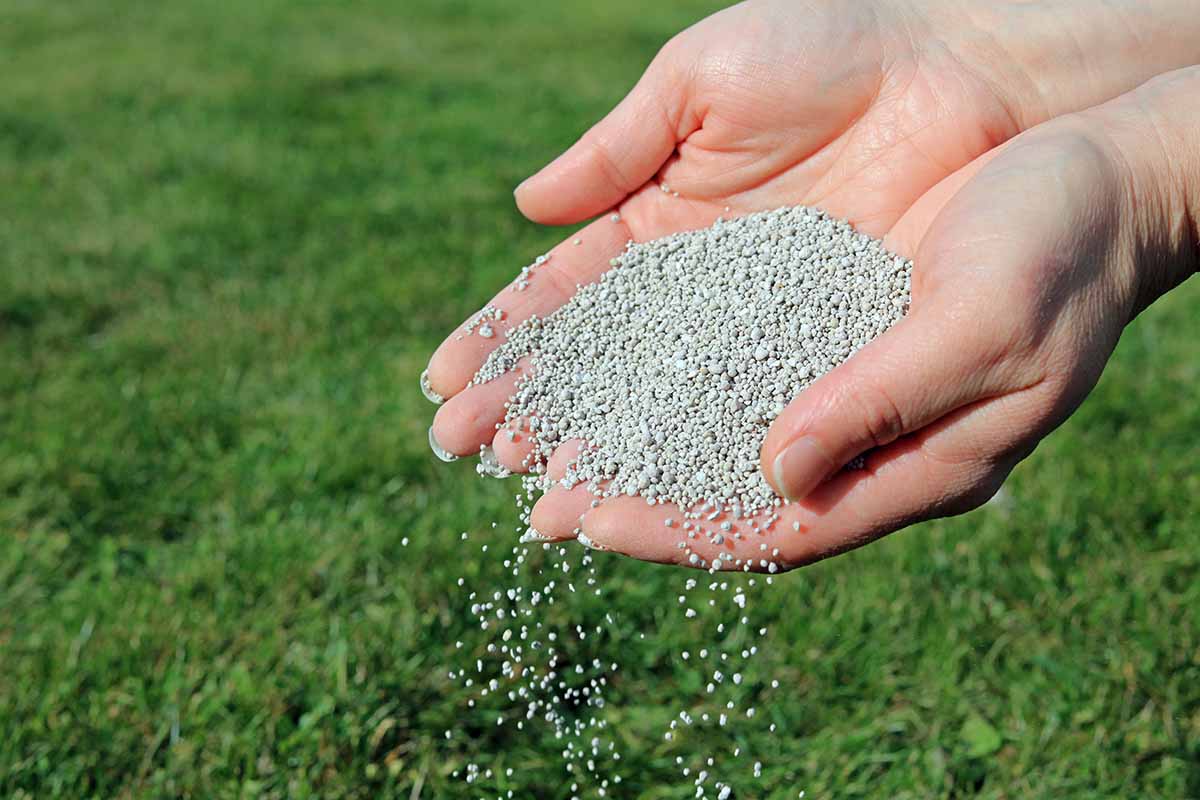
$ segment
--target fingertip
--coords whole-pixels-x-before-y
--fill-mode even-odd
[[[788,443],[769,463],[769,469],[765,469],[765,476],[779,495],[789,501],[803,499],[840,467],[838,461],[832,458],[823,446],[813,436],[803,435]]]
[[[630,93],[608,114],[555,160],[519,185],[514,193],[518,207],[525,216],[538,223],[554,225],[574,224],[612,208],[652,179],[677,146],[694,128],[680,129],[686,92],[684,84],[662,59],[656,59]]]
[[[431,448],[444,460],[451,460],[446,457],[458,458],[475,454],[478,450],[478,443],[472,443],[472,438],[465,432],[468,424],[458,404],[448,403],[438,408],[429,432]]]
[[[473,386],[453,396],[437,409],[430,432],[444,451],[457,456],[475,455],[482,445],[493,443],[498,424],[503,422],[505,415],[504,403],[512,393],[519,378],[518,372],[510,372],[489,382]]]
[[[502,337],[485,338],[474,334],[465,334],[457,327],[436,349],[430,359],[422,383],[443,400],[451,398],[463,391],[474,377],[480,366],[486,361],[488,356],[498,345]]]
[[[506,425],[496,432],[492,442],[492,448],[500,465],[512,473],[528,473],[530,462],[530,457],[534,450],[534,444],[531,440],[528,433],[511,425]]]
[[[546,225],[571,225],[585,220],[617,204],[626,196],[627,191],[608,183],[595,174],[595,168],[585,160],[579,152],[581,145],[577,144],[532,176],[523,181],[514,191],[514,198],[521,214],[535,223]]]
[[[575,537],[575,533],[581,524],[581,519],[592,507],[592,502],[595,498],[585,489],[581,487],[570,489],[555,486],[548,491],[535,503],[530,516],[530,523],[536,530],[556,539],[569,539]]]
[[[684,551],[677,546],[684,538],[679,521],[684,517],[678,507],[671,505],[649,505],[640,497],[619,496],[607,499],[597,507],[586,512],[583,516],[580,528],[596,549],[613,551],[645,561],[676,564],[685,563]],[[668,519],[673,519],[673,525],[665,525]]]
[[[549,208],[542,198],[544,192],[540,190],[541,176],[552,167],[554,162],[525,179],[515,188],[513,193],[515,203],[521,214],[531,221],[541,224],[553,224],[548,215]]]
[[[553,452],[547,463],[547,474],[553,481],[561,480],[575,463],[583,446],[582,442],[576,438],[561,443]]]
[[[517,185],[513,192],[514,201],[520,213],[528,219],[535,222],[541,222],[536,213],[538,209],[537,205],[532,202],[532,198],[536,197],[536,179],[540,171],[525,179]]]

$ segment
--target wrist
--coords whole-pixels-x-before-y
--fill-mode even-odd
[[[942,17],[955,31],[943,39],[955,43],[955,56],[990,84],[1021,131],[1056,117],[1095,106],[1130,90],[1159,74],[1200,63],[1200,18],[1193,0],[1063,0],[1035,3],[1010,0],[951,0]]]
[[[1160,75],[1121,97],[1078,116],[1085,129],[1104,138],[1124,172],[1126,195],[1123,213],[1130,239],[1129,257],[1136,271],[1137,291],[1134,315],[1200,270],[1200,65]]]

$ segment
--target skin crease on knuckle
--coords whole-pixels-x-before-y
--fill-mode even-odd
[[[942,483],[937,494],[915,518],[908,520],[909,524],[921,520],[933,519],[963,513],[979,506],[997,492],[1004,478],[995,479],[997,468],[982,459],[961,461],[955,465],[958,477],[953,483]],[[932,481],[938,478],[929,470],[925,480]]]
[[[997,494],[1011,471],[1012,467],[1005,468],[995,467],[988,471],[985,475],[956,497],[949,499],[935,508],[936,517],[944,517],[960,515],[981,507],[993,498]]]
[[[860,443],[863,450],[889,444],[909,429],[900,406],[892,396],[887,386],[876,380],[868,380],[857,383],[852,391],[841,393],[840,402],[851,403],[856,410],[856,418],[862,420],[863,431],[867,439]]]

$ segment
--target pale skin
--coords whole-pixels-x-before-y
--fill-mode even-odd
[[[508,286],[491,303],[507,312],[501,332],[533,314],[547,315],[603,272],[623,244],[710,225],[716,217],[796,204],[817,206],[884,240],[890,249],[914,259],[912,305],[907,318],[797,396],[772,426],[761,451],[764,476],[787,502],[768,537],[727,538],[723,547],[759,570],[767,559],[787,569],[844,551],[921,520],[965,512],[991,498],[1014,466],[1076,409],[1094,386],[1123,329],[1140,311],[1200,268],[1200,65],[1200,22],[1192,2],[1067,2],[803,3],[765,0],[737,5],[686,30],[666,45],[627,98],[562,156],[517,188],[517,204],[535,222],[564,225],[603,215],[559,246],[523,292]],[[451,334],[429,362],[429,381],[447,401],[436,414],[432,433],[449,452],[468,456],[491,442],[504,466],[521,471],[530,444],[496,432],[517,375],[467,389],[468,381],[501,340]],[[681,510],[622,496],[593,507],[586,488],[552,489],[534,507],[531,525],[546,536],[567,540],[581,531],[598,546],[647,560],[682,564],[678,530],[663,526]],[[580,443],[567,443],[550,459],[550,475],[561,475]],[[848,472],[839,467],[865,451],[866,469]],[[718,548],[700,540],[693,548],[709,560]]]

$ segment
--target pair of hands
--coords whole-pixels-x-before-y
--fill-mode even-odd
[[[782,565],[797,566],[861,544],[917,521],[972,510],[992,496],[1016,463],[1078,407],[1097,380],[1125,325],[1144,307],[1197,269],[1200,202],[1200,67],[1168,71],[1200,60],[1188,2],[999,4],[985,0],[942,0],[916,8],[897,0],[853,3],[752,0],[716,14],[670,40],[626,99],[558,159],[516,189],[517,205],[534,222],[568,225],[616,209],[622,222],[602,218],[562,245],[522,292],[507,287],[491,303],[507,312],[501,330],[558,308],[580,285],[596,279],[628,239],[642,241],[709,225],[718,217],[796,204],[815,205],[884,240],[888,248],[914,259],[911,310],[904,320],[797,396],[772,427],[762,449],[763,473],[788,503],[767,542]],[[430,435],[448,452],[467,456],[492,443],[501,464],[517,472],[530,445],[496,433],[517,376],[464,388],[500,340],[450,335],[429,363],[428,382],[447,401],[438,412]],[[546,536],[566,540],[581,530],[598,546],[648,560],[676,562],[682,553],[661,520],[680,511],[619,497],[592,508],[590,495],[581,488],[551,490],[535,504],[530,525]],[[550,461],[551,477],[563,473],[580,443],[565,443]],[[757,538],[724,545],[758,564]],[[866,451],[866,469],[842,473],[840,466]]]

